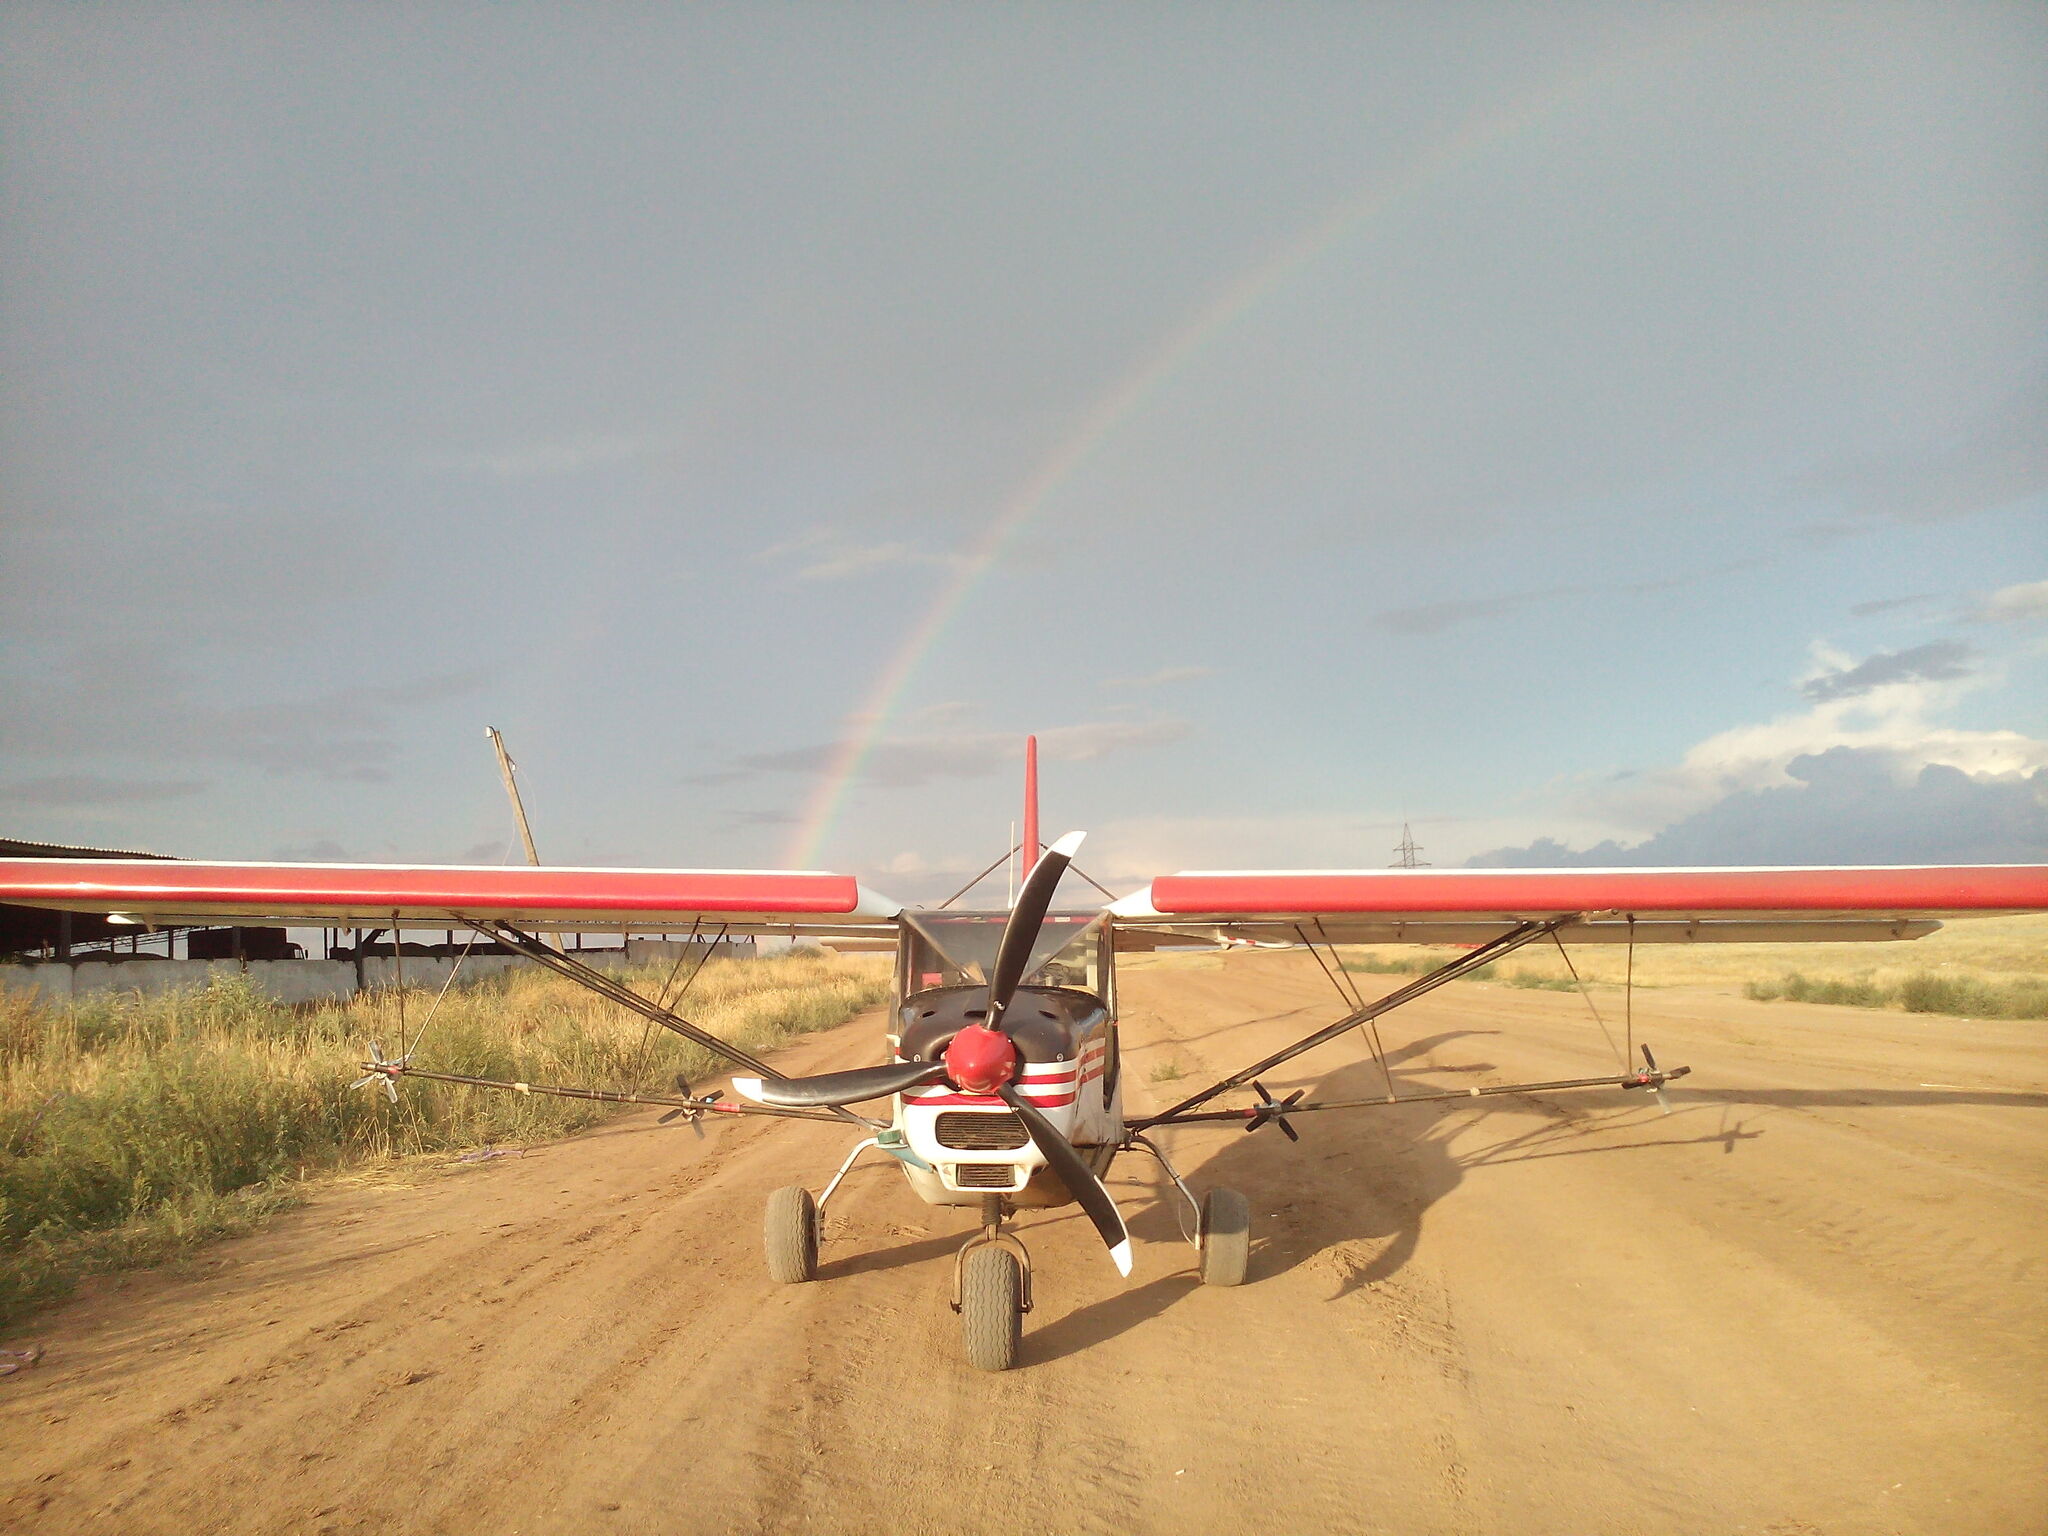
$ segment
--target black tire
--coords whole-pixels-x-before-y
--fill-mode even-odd
[[[1219,1187],[1206,1192],[1201,1203],[1200,1278],[1205,1285],[1236,1286],[1244,1281],[1248,1264],[1250,1240],[1250,1210],[1247,1198],[1235,1190]]]
[[[787,1186],[774,1191],[767,1202],[764,1223],[764,1246],[769,1278],[779,1283],[802,1283],[816,1278],[819,1241],[819,1216],[815,1200],[804,1186]]]
[[[1005,1371],[1015,1364],[1020,1344],[1024,1278],[1020,1263],[1012,1252],[993,1243],[970,1249],[962,1265],[961,1318],[966,1357],[971,1365],[985,1371]]]

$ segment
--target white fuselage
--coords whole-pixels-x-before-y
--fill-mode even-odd
[[[1071,1198],[1056,1178],[1045,1171],[1045,1160],[1030,1140],[1017,1116],[998,1097],[966,1094],[944,1083],[897,1096],[893,1123],[929,1170],[903,1164],[912,1186],[929,1204],[976,1205],[987,1195],[1007,1195],[1016,1204],[1057,1205]],[[1076,1059],[1023,1064],[1016,1090],[1086,1156],[1106,1164],[1123,1135],[1120,1095],[1112,1088],[1109,1075],[1111,1036],[1105,1028],[1083,1044]]]

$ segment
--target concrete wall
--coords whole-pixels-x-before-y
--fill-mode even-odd
[[[0,966],[0,988],[12,993],[34,993],[51,1002],[110,992],[128,992],[146,996],[172,991],[204,987],[215,974],[234,975],[245,968],[235,960],[138,960],[118,961],[53,962]],[[246,970],[261,990],[280,1001],[298,1003],[350,997],[356,990],[355,968],[349,961],[247,961]]]
[[[0,991],[37,994],[52,1002],[119,990],[144,995],[204,987],[214,975],[245,973],[258,989],[280,1002],[301,1003],[345,999],[358,991],[357,965],[351,961],[315,960],[174,960],[145,958],[116,961],[48,962],[0,966]],[[394,985],[401,974],[409,986],[439,989],[458,965],[454,958],[391,957],[370,957],[361,962],[362,982],[368,990]],[[616,971],[632,966],[673,963],[683,950],[687,961],[701,951],[701,946],[635,940],[624,951],[582,951],[577,957],[596,971]],[[518,956],[474,955],[460,962],[463,983],[535,963]],[[750,957],[753,947],[743,940],[737,945],[720,945],[720,957]]]

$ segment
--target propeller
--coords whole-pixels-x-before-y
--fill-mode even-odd
[[[1649,1073],[1659,1079],[1651,1083],[1653,1092],[1663,1114],[1668,1115],[1671,1111],[1668,1099],[1664,1093],[1661,1079],[1654,1056],[1648,1044],[1644,1043],[1640,1048]]]
[[[661,1125],[668,1125],[679,1119],[687,1120],[699,1141],[705,1139],[701,1121],[705,1111],[701,1108],[679,1108],[668,1110],[656,1122]],[[676,1092],[684,1098],[693,1097],[692,1087],[686,1074],[676,1074],[673,1081]],[[719,1091],[714,1090],[703,1097],[703,1105],[715,1103],[721,1096]]]
[[[376,1041],[369,1045],[371,1061],[363,1064],[366,1073],[348,1086],[353,1089],[381,1083],[391,1103],[396,1104],[399,1098],[395,1080],[409,1062],[409,1053],[387,1061]]]
[[[1635,1075],[1635,1081],[1627,1086],[1647,1086],[1652,1089],[1663,1113],[1667,1115],[1671,1113],[1671,1107],[1663,1089],[1665,1082],[1687,1075],[1691,1070],[1689,1066],[1680,1066],[1667,1070],[1660,1069],[1647,1043],[1639,1046],[1648,1070]]]
[[[797,1079],[734,1078],[733,1087],[751,1100],[779,1107],[809,1107],[860,1102],[943,1081],[968,1094],[997,1096],[1016,1114],[1033,1144],[1076,1199],[1109,1248],[1111,1259],[1123,1276],[1131,1272],[1131,1252],[1127,1228],[1107,1188],[1062,1132],[1012,1086],[1022,1060],[1002,1022],[1024,977],[1057,888],[1086,834],[1071,831],[1043,851],[1026,879],[1008,919],[989,970],[987,1007],[982,1020],[959,1029],[937,1062],[899,1063]]]
[[[1274,1100],[1261,1082],[1254,1080],[1251,1085],[1261,1101],[1243,1128],[1248,1134],[1271,1120],[1290,1141],[1299,1142],[1300,1136],[1287,1119],[1287,1113],[1306,1093],[1307,1089],[1299,1089],[1282,1101]]]

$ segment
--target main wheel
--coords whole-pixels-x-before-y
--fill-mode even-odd
[[[1022,1267],[1014,1254],[1000,1245],[988,1243],[969,1250],[963,1262],[961,1282],[961,1317],[965,1350],[969,1363],[982,1370],[1001,1371],[1014,1366],[1020,1345],[1023,1296]]]
[[[778,1283],[800,1283],[816,1278],[820,1220],[816,1202],[804,1186],[788,1186],[775,1190],[767,1202],[764,1223],[764,1247],[769,1276]]]
[[[1236,1286],[1243,1282],[1248,1264],[1250,1237],[1250,1210],[1246,1196],[1234,1190],[1218,1187],[1206,1192],[1201,1203],[1200,1232],[1200,1277],[1205,1285]]]

